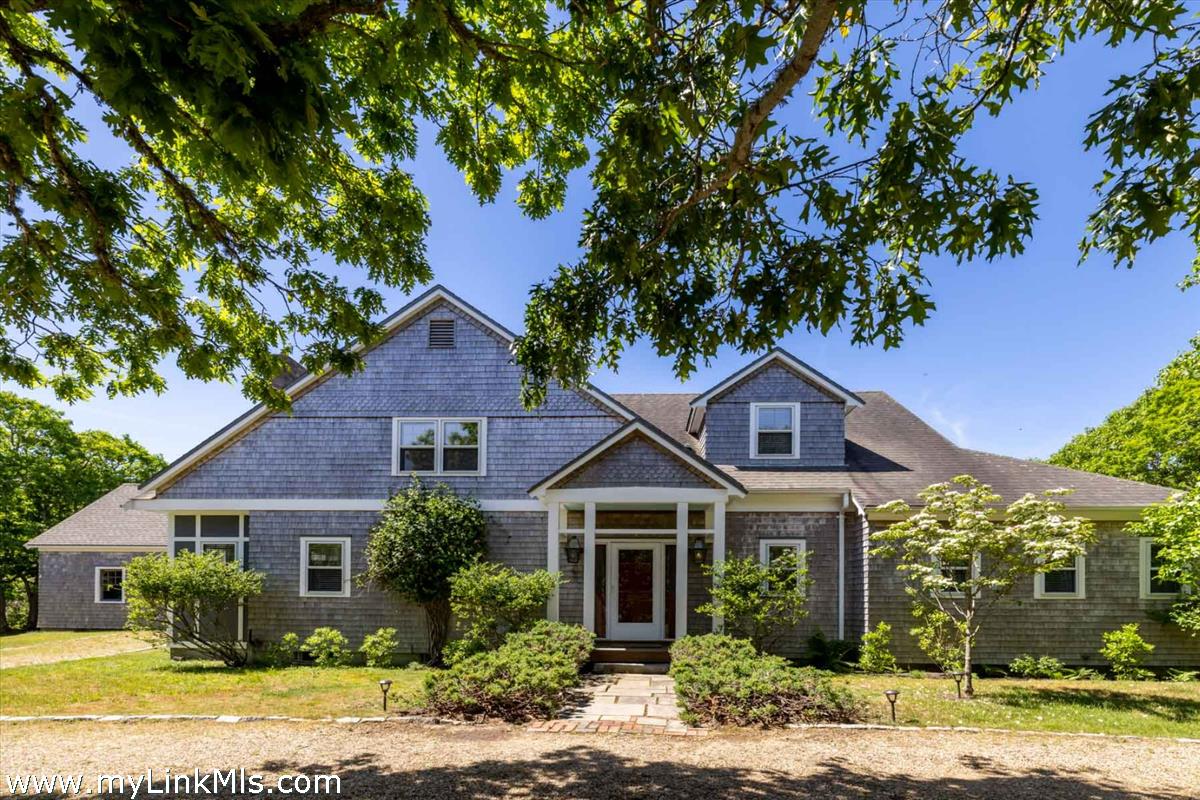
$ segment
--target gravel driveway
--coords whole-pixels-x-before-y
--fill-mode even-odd
[[[280,723],[135,722],[129,723],[25,723],[0,725],[0,773],[129,773],[241,767],[267,775],[330,772],[341,775],[344,798],[480,798],[503,797],[568,798],[812,798],[992,798],[1046,800],[1053,798],[1195,798],[1200,796],[1200,746],[1172,741],[961,733],[818,730],[765,733],[721,733],[698,739],[638,735],[533,733],[505,726],[338,725],[330,723]]]

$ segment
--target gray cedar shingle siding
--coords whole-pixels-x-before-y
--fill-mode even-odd
[[[527,498],[526,489],[620,427],[623,421],[583,394],[551,386],[545,405],[527,412],[519,402],[520,370],[513,364],[506,344],[469,317],[441,303],[365,355],[365,369],[353,376],[333,375],[294,401],[292,415],[276,414],[159,493],[166,498],[383,497],[409,482],[406,476],[392,476],[392,418],[420,416],[487,416],[487,476],[427,476],[422,480],[443,482],[480,498]],[[426,320],[454,315],[458,321],[456,349],[429,349],[426,337]]]
[[[806,649],[805,640],[819,629],[830,639],[837,637],[837,548],[838,514],[834,512],[731,512],[726,517],[727,552],[730,557],[759,559],[761,541],[780,539],[805,539],[809,573],[809,616],[792,631],[782,634],[772,649],[784,655],[801,655]]]
[[[370,529],[379,518],[374,512],[252,512],[246,559],[248,568],[266,572],[263,594],[247,603],[247,632],[251,640],[258,643],[278,641],[284,633],[295,632],[303,639],[317,627],[330,626],[339,629],[356,649],[365,635],[384,627],[396,627],[401,653],[418,654],[428,651],[424,611],[418,606],[406,603],[378,588],[360,586],[354,578],[350,598],[300,598],[301,537],[351,537],[351,575],[357,576],[366,570],[365,549]],[[545,567],[546,514],[537,512],[486,512],[489,557],[525,572]]]
[[[775,469],[790,467],[842,467],[845,462],[844,404],[779,364],[771,364],[752,374],[708,402],[705,414],[703,446],[703,456],[712,463]],[[751,459],[750,454],[750,403],[785,402],[801,404],[799,424],[799,459]]]
[[[1022,653],[1054,656],[1069,664],[1104,666],[1098,652],[1102,644],[1101,634],[1131,622],[1140,623],[1142,637],[1157,647],[1148,661],[1151,665],[1200,665],[1200,642],[1182,633],[1178,628],[1150,620],[1146,612],[1168,608],[1169,600],[1139,600],[1139,546],[1138,539],[1122,532],[1123,522],[1097,522],[1098,542],[1089,549],[1085,570],[1086,599],[1033,599],[1033,578],[1022,580],[1003,601],[987,614],[975,657],[978,663],[1003,666]],[[873,560],[870,590],[870,625],[886,619],[892,626],[892,651],[902,663],[927,663],[909,632],[914,625],[901,574],[895,570],[895,561]]]
[[[120,629],[125,625],[126,604],[95,603],[95,572],[97,567],[124,567],[132,558],[145,554],[134,552],[40,552],[38,567],[39,629]]]
[[[683,461],[679,456],[668,451],[639,433],[631,435],[572,472],[553,485],[553,489],[636,486],[691,488],[712,488],[718,485]]]

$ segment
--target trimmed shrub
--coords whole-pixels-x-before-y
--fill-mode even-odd
[[[710,635],[686,637],[672,645],[671,675],[676,679],[676,692],[683,709],[682,717],[690,723],[772,727],[797,722],[853,722],[861,716],[857,704],[848,691],[834,686],[829,673],[809,667],[795,668],[782,658],[759,653],[750,642],[719,634]]]
[[[397,632],[396,628],[386,627],[378,629],[375,633],[366,635],[358,651],[363,654],[366,665],[370,667],[388,667],[394,664],[395,656],[398,649]]]
[[[313,660],[316,665],[322,667],[330,667],[343,666],[349,664],[353,656],[347,638],[337,629],[330,627],[316,628],[304,642],[303,649]]]
[[[1107,632],[1102,635],[1103,645],[1099,652],[1102,657],[1109,662],[1113,677],[1119,680],[1148,680],[1154,678],[1153,673],[1141,666],[1147,656],[1154,650],[1155,646],[1147,642],[1140,636],[1138,623],[1129,623],[1116,630]]]
[[[295,665],[298,661],[303,647],[297,634],[293,632],[284,634],[278,642],[272,642],[267,644],[259,656],[261,662],[272,667],[287,667]]]
[[[892,673],[897,671],[898,665],[894,656],[890,651],[891,635],[892,627],[886,622],[880,621],[874,629],[865,633],[862,638],[858,666],[860,670],[870,673]]]
[[[552,622],[541,622],[528,632],[510,634],[498,650],[482,652],[465,657],[446,670],[432,673],[426,679],[425,685],[430,710],[441,715],[470,718],[497,718],[514,721],[551,717],[563,707],[569,689],[580,684],[579,668],[588,659],[595,636],[581,627]]]
[[[855,663],[859,657],[858,644],[848,640],[827,638],[820,629],[806,639],[806,652],[802,661],[804,665],[831,671],[845,671]]]
[[[476,652],[498,649],[507,633],[528,629],[543,616],[547,602],[558,584],[557,576],[543,569],[523,575],[499,563],[480,561],[459,570],[450,580],[450,602],[455,620],[462,628],[461,638],[448,644],[444,655],[449,664]]]
[[[1103,674],[1093,668],[1087,667],[1078,667],[1080,668],[1066,669],[1063,673],[1062,678],[1066,680],[1079,681],[1083,681],[1104,680]]]
[[[1008,669],[1009,674],[1015,677],[1037,679],[1059,679],[1063,677],[1065,670],[1064,664],[1057,658],[1046,656],[1036,657],[1030,654],[1021,654],[1010,663]]]

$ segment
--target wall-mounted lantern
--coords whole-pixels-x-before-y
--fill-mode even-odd
[[[695,536],[691,538],[690,549],[694,563],[699,564],[704,564],[709,560],[710,548],[706,539],[704,536]]]
[[[565,546],[565,552],[568,564],[578,564],[583,551],[583,546],[579,536],[574,533],[567,538]]]

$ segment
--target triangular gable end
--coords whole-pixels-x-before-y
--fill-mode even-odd
[[[745,490],[740,484],[711,464],[685,449],[645,422],[638,420],[620,429],[531,488],[529,494],[539,497],[548,491],[571,488],[634,487],[706,488],[724,490],[735,496],[744,496]]]
[[[384,332],[380,339],[369,346],[357,348],[359,352],[367,352],[379,347],[396,334],[441,304],[447,304],[470,319],[499,341],[511,345],[517,335],[441,285],[436,285],[384,320],[382,324]],[[209,459],[256,427],[276,412],[259,404],[242,415],[169,465],[141,486],[142,498],[153,497],[154,493],[175,482],[180,476]],[[576,391],[580,396],[622,420],[632,420],[637,415],[608,395],[590,384]],[[330,370],[307,375],[288,388],[294,398],[299,398],[337,373]]]

